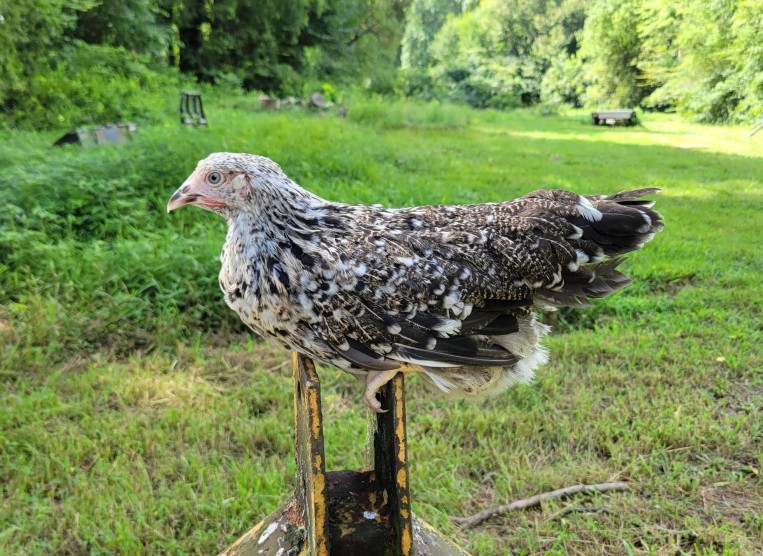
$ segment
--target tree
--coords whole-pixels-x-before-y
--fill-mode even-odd
[[[0,102],[12,91],[24,90],[25,81],[41,67],[49,64],[50,52],[60,46],[64,41],[64,31],[73,25],[74,19],[74,12],[64,9],[67,3],[63,0],[18,0],[2,5],[0,12],[3,16],[3,21],[0,25],[0,45],[4,54],[0,59],[0,96]]]
[[[401,66],[404,70],[411,68],[427,68],[431,61],[430,48],[435,36],[451,14],[459,14],[468,9],[474,3],[467,0],[413,0],[407,10],[405,28],[401,44]]]
[[[304,32],[300,38],[300,43],[304,48],[304,57],[301,67],[303,76],[313,79],[363,80],[368,87],[379,92],[391,92],[394,85],[395,75],[399,60],[399,51],[408,0],[331,0],[321,13],[312,15]]]
[[[170,31],[168,25],[160,23],[157,19],[160,11],[156,1],[152,0],[100,0],[94,5],[88,6],[77,13],[76,25],[73,31],[73,36],[88,43],[120,47],[138,53],[150,55],[159,60],[164,60],[167,54],[167,44]]]
[[[761,112],[761,101],[763,97],[763,18],[760,0],[713,0],[707,3],[694,0],[685,2],[681,15],[681,22],[676,42],[679,54],[675,68],[664,87],[669,90],[679,111],[704,121],[744,121]]]
[[[46,70],[58,61],[60,49],[70,41],[65,33],[73,27],[76,19],[76,10],[87,10],[92,4],[87,0],[72,1],[62,0],[15,0],[3,5],[0,9],[4,21],[0,25],[0,49],[3,53],[0,57],[0,107],[7,110],[19,102],[27,90],[34,76]]]
[[[676,93],[671,87],[666,85],[676,74],[679,58],[680,47],[678,43],[678,38],[687,1],[667,2],[663,0],[646,0],[640,8],[637,28],[640,44],[640,52],[638,65],[643,83],[650,91],[642,102],[644,106],[660,109],[668,109],[675,106],[677,100]]]
[[[214,0],[164,0],[164,8],[177,32],[179,52],[178,63],[181,70],[196,75],[199,79],[212,82],[233,78],[245,88],[280,93],[299,94],[305,79],[332,79],[345,80],[358,77],[372,68],[388,67],[391,73],[396,63],[402,19],[409,0]]]
[[[452,99],[465,101],[477,107],[505,107],[533,104],[540,99],[543,76],[560,54],[567,56],[577,51],[577,34],[582,27],[584,19],[584,3],[580,0],[482,0],[478,5],[460,14],[451,14],[436,34],[429,48],[430,74]]]
[[[758,0],[713,0],[709,2],[690,0],[668,3],[658,0],[651,0],[642,6],[639,16],[638,31],[641,47],[637,65],[643,78],[642,89],[650,93],[643,101],[644,106],[665,109],[676,109],[684,114],[703,121],[745,121],[763,112],[763,4]]]
[[[587,93],[588,103],[617,105],[625,107],[637,106],[650,90],[643,86],[646,82],[638,64],[641,54],[641,41],[638,34],[639,14],[639,0],[597,0],[589,9],[584,29],[581,53],[586,66],[586,73],[591,85]]]

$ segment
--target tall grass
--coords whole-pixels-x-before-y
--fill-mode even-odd
[[[351,97],[351,118],[356,122],[379,129],[413,128],[424,129],[460,129],[468,126],[470,122],[470,113],[461,107],[452,104],[436,102],[426,102],[413,99],[394,100],[389,97],[379,96],[358,96]]]

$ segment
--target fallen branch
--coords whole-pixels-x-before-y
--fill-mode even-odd
[[[543,502],[555,498],[568,497],[574,494],[630,490],[629,486],[623,482],[616,482],[591,485],[575,485],[544,493],[525,499],[513,502],[509,504],[493,507],[468,517],[451,517],[451,521],[464,528],[470,528],[478,525],[489,518],[516,510],[523,509],[539,505]]]

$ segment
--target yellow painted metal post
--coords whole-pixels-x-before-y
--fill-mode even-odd
[[[293,357],[296,477],[295,494],[271,514],[222,552],[220,556],[405,556],[469,556],[463,551],[412,513],[410,500],[403,374],[399,374],[381,390],[381,404],[388,412],[369,416],[367,463],[369,469],[326,472],[319,380],[312,360],[295,353]]]
[[[313,363],[310,359],[301,356],[294,352],[293,362],[295,386],[294,394],[296,447],[297,482],[296,495],[297,509],[304,517],[308,554],[316,556],[329,556],[329,541],[327,507],[325,459],[320,390],[320,382]]]
[[[376,415],[376,425],[373,431],[373,454],[374,472],[390,505],[392,524],[395,533],[394,550],[395,556],[410,556],[412,552],[412,518],[411,511],[407,454],[407,437],[403,373],[398,373],[383,389],[381,393],[382,408],[387,411]]]

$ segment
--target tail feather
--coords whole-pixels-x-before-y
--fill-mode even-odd
[[[658,193],[658,188],[644,188],[610,195],[592,195],[578,198],[574,205],[574,213],[566,217],[566,221],[580,230],[579,236],[568,240],[576,251],[576,259],[562,270],[562,284],[552,289],[542,289],[536,293],[536,306],[546,309],[589,305],[588,299],[604,297],[628,285],[631,280],[624,274],[618,271],[617,267],[623,260],[622,255],[640,248],[663,228],[662,215],[652,209],[653,201],[641,199],[642,196]],[[558,203],[561,198],[553,198]],[[569,204],[571,199],[564,197]]]
[[[639,188],[641,189],[623,191],[614,194],[602,195],[591,195],[585,196],[592,202],[603,200],[615,201],[619,203],[634,201],[638,203],[653,203],[653,201],[640,199],[647,195],[658,194],[662,191],[658,188]]]

